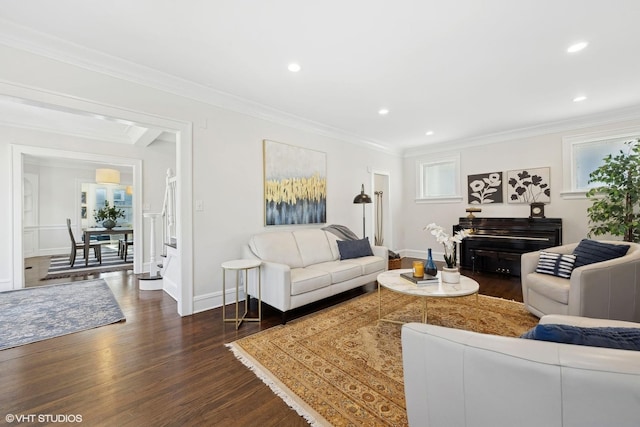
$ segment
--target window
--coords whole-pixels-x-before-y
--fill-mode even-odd
[[[115,206],[124,211],[125,217],[117,220],[118,225],[129,225],[133,223],[133,198],[132,193],[126,185],[109,185],[89,183],[82,183],[81,189],[85,202],[86,206],[81,206],[81,212],[84,207],[84,213],[81,213],[82,222],[81,223],[83,228],[90,227],[99,226],[94,219],[94,212],[104,206],[106,200],[111,206]]]
[[[589,183],[589,174],[603,164],[603,159],[609,154],[614,155],[624,148],[624,143],[626,139],[621,140],[617,139],[613,140],[608,140],[577,144],[573,146],[575,178],[575,190],[587,190],[597,185],[596,183]]]
[[[416,193],[416,200],[420,202],[449,202],[461,200],[460,191],[460,161],[459,154],[455,156],[431,157],[427,159],[418,160],[416,174],[417,178]]]
[[[589,174],[603,164],[603,159],[610,154],[614,155],[626,149],[624,142],[640,138],[640,127],[623,131],[594,134],[564,138],[563,143],[564,189],[562,198],[583,198],[589,189],[595,187],[598,183],[589,183]]]

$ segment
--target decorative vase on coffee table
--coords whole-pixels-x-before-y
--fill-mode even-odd
[[[453,284],[461,282],[460,281],[460,274],[457,266],[452,268],[448,267],[443,267],[441,274],[442,280],[442,282],[447,283]]]
[[[437,269],[432,257],[432,252],[431,248],[428,248],[428,252],[427,259],[425,263],[424,270],[425,274],[433,276],[437,276]]]

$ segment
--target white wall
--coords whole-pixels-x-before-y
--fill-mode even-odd
[[[262,139],[268,139],[327,152],[327,222],[345,225],[357,232],[361,227],[362,207],[351,203],[363,184],[371,194],[372,170],[383,170],[391,173],[392,191],[395,195],[396,205],[391,207],[394,217],[399,218],[402,186],[402,158],[384,152],[243,114],[223,109],[186,98],[0,45],[0,56],[6,66],[0,67],[0,81],[78,98],[139,113],[193,123],[193,200],[203,202],[204,211],[194,211],[192,219],[193,227],[193,283],[186,283],[194,289],[195,312],[221,303],[221,262],[241,256],[242,247],[253,233],[283,229],[278,227],[264,227]],[[0,209],[0,282],[10,280],[11,238],[11,213]],[[0,133],[0,183],[0,197],[10,200],[10,163],[7,136]],[[76,145],[57,139],[49,142],[49,148],[75,149]],[[84,149],[99,152],[107,151],[112,147],[98,144]],[[401,236],[401,221],[396,221],[393,236]],[[368,205],[367,222],[372,225],[371,205]],[[152,212],[160,207],[154,200],[150,200]],[[144,184],[150,183],[145,169]],[[154,188],[145,188],[145,198],[148,193]]]
[[[563,243],[575,242],[587,237],[588,231],[587,209],[592,203],[586,199],[571,199],[562,197],[564,174],[570,171],[563,171],[562,142],[564,137],[606,131],[610,131],[615,134],[615,129],[622,129],[640,124],[640,119],[636,121],[626,121],[594,127],[582,128],[524,138],[516,138],[503,142],[461,147],[453,150],[443,151],[442,147],[423,147],[406,154],[404,160],[404,191],[403,206],[405,229],[404,248],[410,253],[420,251],[424,253],[428,247],[432,247],[434,252],[441,256],[442,249],[432,237],[421,230],[432,221],[451,231],[452,226],[458,223],[458,219],[467,215],[465,209],[470,206],[467,202],[467,175],[492,172],[503,172],[503,180],[509,170],[543,167],[550,167],[551,202],[545,206],[545,217],[550,218],[563,218]],[[451,153],[461,153],[461,183],[463,201],[454,203],[416,203],[416,159],[430,154]],[[531,212],[528,204],[508,204],[506,196],[506,182],[504,182],[504,203],[479,205],[483,211],[476,217],[528,217]]]
[[[217,110],[209,112],[207,129],[194,128],[194,154],[197,164],[194,168],[194,200],[203,200],[205,211],[194,213],[195,244],[194,259],[197,280],[195,284],[197,307],[205,305],[205,299],[215,300],[219,288],[222,274],[219,266],[223,261],[240,257],[242,248],[253,233],[291,229],[285,226],[264,226],[262,140],[267,139],[321,151],[327,153],[327,224],[343,224],[360,236],[362,230],[362,206],[353,204],[353,198],[358,194],[363,183],[368,194],[372,194],[370,169],[388,169],[397,179],[393,190],[396,194],[401,195],[401,158],[334,139],[309,133],[224,110]],[[372,225],[372,205],[367,205],[367,228]],[[324,225],[308,225],[316,229]],[[372,242],[373,234],[368,234]]]
[[[46,165],[33,165],[25,164],[23,171],[37,175],[39,184],[39,190],[37,194],[38,212],[39,222],[29,227],[38,237],[33,248],[23,247],[24,254],[30,253],[35,256],[61,254],[68,253],[70,242],[65,219],[69,217],[72,221],[72,227],[76,227],[77,214],[76,206],[79,210],[79,192],[76,185],[77,180],[87,181],[87,171],[71,168],[59,168]],[[74,232],[79,238],[78,231]]]

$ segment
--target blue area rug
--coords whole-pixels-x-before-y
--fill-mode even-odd
[[[0,292],[0,350],[14,347],[123,321],[125,318],[111,290],[103,279],[90,280],[51,285]]]

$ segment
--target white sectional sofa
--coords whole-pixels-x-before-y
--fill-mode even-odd
[[[402,327],[402,346],[407,413],[410,427],[451,427],[510,427],[514,426],[577,427],[602,426],[631,427],[640,425],[640,351],[613,349],[489,335],[425,324],[410,323]],[[637,323],[561,315],[549,315],[541,317],[540,324],[556,324],[590,328],[597,327],[640,327]]]
[[[386,247],[378,246],[370,246],[373,255],[341,260],[337,242],[339,238],[330,232],[319,229],[302,229],[304,230],[269,232],[253,235],[244,250],[243,257],[249,259],[259,259],[263,261],[261,268],[262,301],[283,312],[283,323],[286,323],[287,313],[291,310],[305,305],[375,281],[378,274],[388,269],[388,251]],[[249,295],[257,296],[254,280],[249,282]]]

